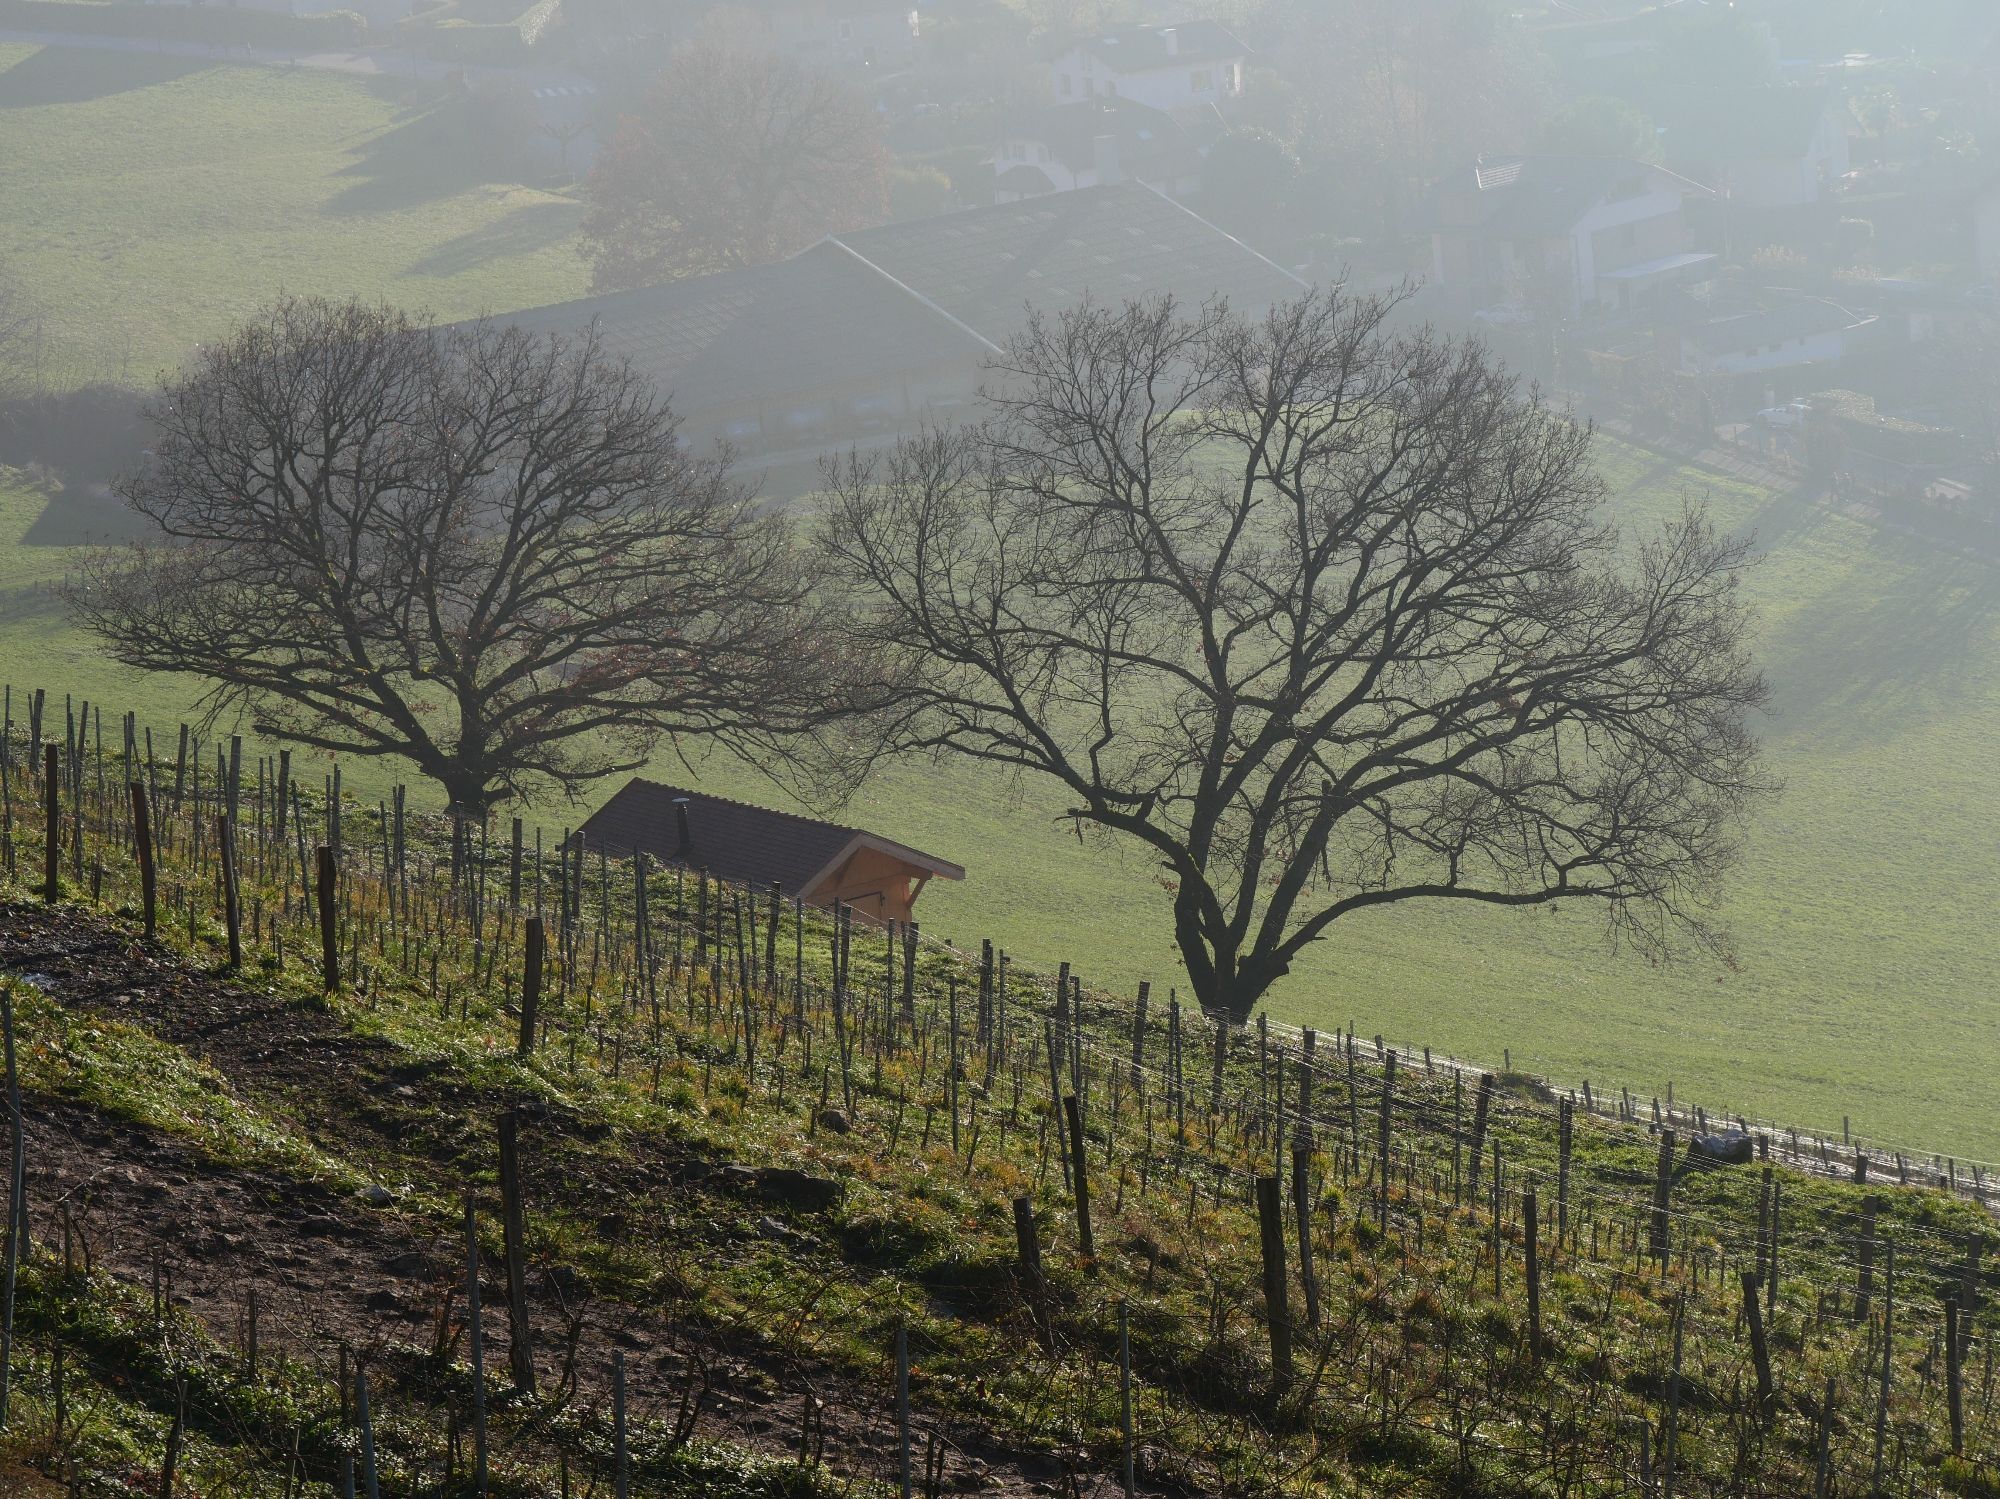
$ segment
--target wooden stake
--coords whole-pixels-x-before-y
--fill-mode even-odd
[[[1264,1290],[1272,1359],[1274,1395],[1281,1396],[1289,1389],[1293,1377],[1291,1324],[1289,1316],[1283,1229],[1278,1178],[1274,1175],[1257,1177],[1257,1197],[1262,1255]]]

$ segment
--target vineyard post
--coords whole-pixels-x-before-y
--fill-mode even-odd
[[[1871,1493],[1879,1492],[1881,1487],[1891,1385],[1894,1298],[1894,1240],[1885,1238],[1882,1246],[1884,1269],[1884,1313],[1877,1402],[1874,1427]]]
[[[1272,1359],[1274,1395],[1281,1397],[1289,1388],[1293,1374],[1291,1330],[1287,1299],[1284,1245],[1278,1179],[1274,1174],[1257,1177],[1257,1194],[1265,1301]]]
[[[1573,1140],[1573,1101],[1566,1096],[1558,1102],[1558,1211],[1556,1243],[1559,1248],[1567,1242],[1568,1228],[1568,1207],[1571,1175]]]
[[[1396,1053],[1392,1050],[1385,1055],[1378,1124],[1378,1161],[1379,1189],[1377,1219],[1377,1228],[1386,1232],[1389,1195],[1389,1174],[1391,1135],[1391,1112],[1396,1069]]]
[[[900,1490],[902,1499],[912,1499],[912,1450],[910,1417],[908,1331],[906,1316],[899,1316],[896,1324],[894,1349],[896,1369],[896,1416],[898,1429]]]
[[[355,1388],[356,1410],[360,1433],[362,1464],[366,1499],[380,1499],[376,1455],[369,1396],[368,1376],[365,1369],[356,1374]]]
[[[44,790],[45,794],[45,830],[44,903],[53,905],[59,897],[60,821],[59,749],[52,741],[45,748]]]
[[[510,910],[519,911],[521,904],[522,865],[523,861],[523,819],[516,815],[511,821],[508,900]]]
[[[333,847],[322,843],[316,850],[317,870],[316,893],[320,928],[323,988],[330,993],[340,989],[339,955],[335,890],[337,862]]]
[[[1537,1194],[1532,1188],[1523,1193],[1523,1222],[1526,1257],[1526,1283],[1529,1323],[1530,1360],[1537,1364],[1541,1361],[1543,1344],[1540,1299],[1538,1212]]]
[[[625,1361],[624,1349],[614,1349],[613,1378],[613,1411],[615,1478],[614,1499],[629,1499],[629,1454],[627,1430]]]
[[[1120,1372],[1122,1454],[1121,1471],[1123,1493],[1127,1499],[1133,1499],[1135,1492],[1134,1465],[1134,1429],[1128,1306],[1122,1297],[1118,1305],[1118,1325]]]
[[[475,1461],[475,1489],[480,1499],[486,1499],[488,1464],[482,1312],[476,1214],[473,1194],[469,1189],[465,1194],[464,1217],[467,1258],[466,1300],[474,1427]]]
[[[1686,1295],[1684,1290],[1677,1296],[1672,1323],[1672,1359],[1668,1390],[1668,1404],[1662,1450],[1661,1471],[1662,1499],[1673,1499],[1675,1479],[1682,1377],[1684,1324],[1686,1309]]]
[[[1649,1237],[1649,1258],[1657,1261],[1662,1273],[1666,1272],[1670,1245],[1670,1226],[1671,1176],[1676,1140],[1675,1131],[1663,1128],[1655,1178]]]
[[[149,803],[145,785],[134,779],[129,787],[133,813],[136,852],[140,868],[144,935],[149,941],[155,937],[157,924],[157,873]]]
[[[1132,1050],[1130,1069],[1130,1083],[1135,1095],[1142,1088],[1145,1050],[1145,1040],[1150,991],[1150,982],[1142,981],[1139,986],[1133,1015]]]
[[[533,1054],[545,962],[545,937],[543,917],[536,915],[525,918],[526,953],[522,979],[521,1007],[516,1052],[518,1058],[527,1059]]]
[[[1763,1314],[1759,1304],[1760,1283],[1757,1274],[1745,1271],[1741,1276],[1744,1317],[1747,1325],[1756,1377],[1760,1416],[1769,1417],[1774,1393],[1771,1363]]]
[[[1466,1186],[1465,1195],[1476,1208],[1479,1198],[1479,1181],[1495,1080],[1491,1073],[1482,1073],[1475,1099],[1473,1127],[1468,1147]]]
[[[230,816],[224,815],[216,819],[223,889],[224,913],[229,967],[231,971],[241,970],[242,964],[241,909],[236,865],[234,829]]]
[[[1827,1499],[1830,1479],[1830,1442],[1834,1407],[1837,1390],[1836,1376],[1828,1374],[1817,1426],[1813,1499]]]
[[[518,1114],[510,1109],[499,1120],[499,1171],[502,1200],[502,1220],[509,1301],[510,1367],[517,1392],[532,1397],[537,1389],[526,1290],[525,1217],[520,1178],[518,1140]]]
[[[1876,1223],[1879,1204],[1878,1196],[1871,1193],[1864,1197],[1861,1206],[1860,1240],[1857,1251],[1858,1270],[1853,1319],[1858,1322],[1866,1319],[1872,1311],[1873,1281],[1873,1263],[1876,1240]]]
[[[1964,1448],[1964,1418],[1962,1384],[1962,1358],[1959,1334],[1959,1299],[1953,1295],[1943,1299],[1945,1330],[1944,1337],[1947,1403],[1951,1432],[1951,1449],[1954,1457],[1962,1457]]]
[[[1019,1194],[1012,1202],[1019,1266],[1038,1338],[1047,1350],[1053,1352],[1053,1334],[1047,1311],[1038,1238],[1031,1198]]]
[[[1063,1096],[1062,1107],[1067,1122],[1072,1162],[1072,1185],[1080,1248],[1085,1258],[1094,1258],[1094,1242],[1092,1229],[1087,1166],[1087,1148],[1083,1130],[1081,1107],[1074,1093]]]
[[[1770,1237],[1769,1242],[1768,1275],[1765,1288],[1767,1312],[1774,1313],[1780,1278],[1781,1211],[1782,1197],[1782,1179],[1774,1178],[1772,1184]]]
[[[1292,1196],[1299,1246],[1300,1277],[1304,1296],[1308,1326],[1317,1329],[1320,1323],[1319,1294],[1313,1253],[1312,1228],[1313,1211],[1310,1188],[1311,1137],[1309,1124],[1302,1123],[1292,1148]]]
[[[27,1220],[25,1204],[25,1145],[14,1031],[12,988],[0,983],[0,1046],[4,1046],[4,1059],[11,1144],[4,1278],[4,1288],[0,1288],[0,1429],[7,1423],[15,1301],[19,1266],[26,1251],[22,1232]]]

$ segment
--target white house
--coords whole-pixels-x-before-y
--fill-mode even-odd
[[[1664,169],[1621,157],[1518,156],[1483,160],[1438,184],[1431,197],[1434,287],[1463,312],[1506,306],[1539,316],[1566,316],[1644,306],[1673,289],[1712,279],[1718,256],[1694,246],[1685,210],[1691,200],[1712,196],[1706,187]]]
[[[1051,65],[1051,85],[1057,103],[1098,98],[1127,99],[1161,111],[1222,106],[1240,97],[1249,49],[1225,27],[1213,21],[1195,20],[1168,25],[1134,27],[1093,37],[1063,52]]]

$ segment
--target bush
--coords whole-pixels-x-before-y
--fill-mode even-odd
[[[0,26],[35,31],[295,48],[361,45],[366,36],[366,22],[348,10],[301,16],[234,6],[150,5],[134,0],[0,0]]]

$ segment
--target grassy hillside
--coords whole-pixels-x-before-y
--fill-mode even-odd
[[[0,267],[26,291],[45,321],[44,364],[58,383],[91,378],[143,379],[279,290],[352,293],[459,316],[531,305],[581,293],[588,276],[573,244],[578,208],[570,199],[452,164],[471,154],[434,149],[436,86],[110,51],[0,46]]]
[[[2000,583],[1983,564],[1937,555],[1806,503],[1606,442],[1601,457],[1622,519],[1641,526],[1700,493],[1727,523],[1757,533],[1764,555],[1749,584],[1761,612],[1761,653],[1777,693],[1765,736],[1786,794],[1759,819],[1725,912],[1736,939],[1735,961],[1658,969],[1606,949],[1589,912],[1521,915],[1413,906],[1346,922],[1275,995],[1276,1015],[1323,1028],[1346,1025],[1462,1055],[1514,1061],[1554,1076],[1684,1096],[1837,1132],[1845,1115],[1858,1133],[1985,1159],[2000,1157],[2000,1127],[1981,1100],[1999,1011],[1988,976],[2000,968],[2000,935],[1982,913],[2000,878],[2000,805],[1985,786],[1983,747],[2000,734]],[[1030,961],[1070,958],[1104,984],[1172,983],[1177,964],[1154,871],[1137,854],[1076,839],[1059,801],[1035,786],[958,765],[893,767],[860,795],[848,816],[968,865],[964,885],[933,884],[920,911],[929,930],[967,940],[986,935]],[[61,572],[63,540],[92,526],[17,486],[0,490],[0,638],[16,684],[47,683],[139,711],[165,729],[181,715],[193,684],[132,680],[65,626],[30,581]],[[700,779],[711,789],[771,801],[773,790],[743,767],[707,764]],[[545,813],[552,834],[576,815],[556,806]],[[683,767],[663,760],[654,774],[682,779]],[[353,782],[366,794],[379,789],[364,769]]]
[[[1773,1140],[1771,1168],[1701,1166],[1639,1119],[1558,1104],[1524,1077],[1465,1078],[1326,1035],[1309,1059],[1291,1036],[1242,1037],[1211,1094],[1209,1036],[1188,1016],[1178,1075],[1166,1006],[1152,1008],[1136,1054],[1130,1002],[1088,991],[1053,1007],[1048,973],[979,974],[976,961],[924,946],[886,989],[879,937],[857,928],[850,951],[819,912],[759,926],[757,903],[656,872],[640,950],[635,891],[589,881],[567,920],[553,886],[506,910],[502,867],[449,891],[433,822],[414,829],[417,858],[387,881],[373,828],[354,819],[337,895],[342,982],[321,989],[313,908],[255,799],[244,807],[238,868],[249,910],[241,975],[225,973],[205,814],[162,800],[162,939],[141,941],[118,798],[82,795],[85,866],[104,861],[104,907],[34,898],[36,789],[15,781],[0,893],[0,980],[18,1031],[34,1243],[17,1306],[14,1407],[0,1455],[94,1495],[158,1494],[175,1411],[184,1416],[178,1491],[220,1499],[334,1492],[343,1456],[377,1466],[385,1499],[467,1494],[474,1407],[465,1277],[478,1264],[495,1496],[612,1493],[618,1441],[611,1391],[622,1363],[633,1495],[811,1499],[893,1493],[902,1449],[924,1494],[1117,1493],[1126,1411],[1140,1494],[1603,1498],[1649,1491],[1667,1463],[1686,1499],[1865,1492],[1994,1498],[2000,1435],[1991,1381],[2000,1234],[1986,1209],[1924,1186],[1858,1188]],[[511,1113],[518,1140],[522,1268],[506,1272],[495,1124]],[[551,913],[539,1027],[517,1018],[525,915]],[[531,1334],[535,1389],[510,1391],[511,1300]],[[894,1353],[908,1339],[909,1442],[899,1442]],[[1059,1077],[1072,1133],[1069,1188],[1049,1083]],[[1944,1297],[1976,1312],[1947,1325]],[[830,979],[846,949],[844,1004]]]

